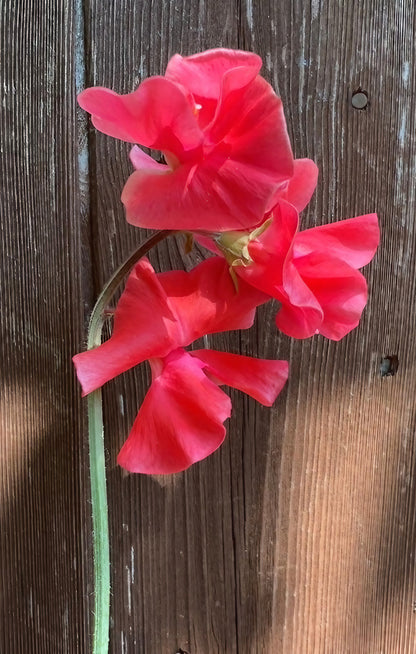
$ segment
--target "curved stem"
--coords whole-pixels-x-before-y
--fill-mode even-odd
[[[108,522],[104,443],[104,435],[101,388],[90,394],[88,398],[88,422],[90,475],[93,533],[94,583],[94,613],[93,654],[107,654],[109,637],[110,595],[110,568]],[[87,349],[91,349],[101,344],[102,330],[106,317],[104,312],[116,289],[133,266],[152,248],[168,236],[177,233],[171,229],[154,233],[118,268],[106,285],[98,298],[91,315],[88,331]]]

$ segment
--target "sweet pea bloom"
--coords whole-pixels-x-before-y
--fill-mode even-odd
[[[253,53],[224,49],[215,49],[188,57],[176,55],[169,61],[165,75],[152,77],[142,82],[137,90],[127,95],[119,95],[109,89],[97,87],[87,89],[78,96],[79,105],[92,115],[93,125],[102,132],[123,140],[162,151],[167,164],[158,163],[136,146],[131,150],[131,160],[136,170],[127,181],[122,196],[129,223],[145,228],[216,231],[250,228],[258,224],[264,214],[272,208],[276,194],[285,189],[293,173],[293,160],[281,102],[269,84],[258,74],[262,64],[260,57]]]
[[[357,326],[367,301],[367,286],[365,278],[358,270],[372,260],[379,242],[379,228],[376,214],[370,214],[298,232],[299,218],[297,210],[293,204],[280,200],[263,225],[251,233],[235,232],[219,235],[217,242],[218,248],[230,263],[232,271],[241,279],[279,301],[281,305],[276,317],[276,325],[283,332],[295,338],[306,338],[318,333],[332,340],[339,340]]]
[[[146,259],[140,261],[131,274],[116,309],[112,336],[99,347],[74,356],[74,362],[84,395],[99,387],[110,379],[147,359],[152,370],[152,382],[129,436],[118,456],[118,463],[129,471],[157,474],[178,472],[209,455],[220,446],[225,436],[224,421],[231,415],[231,400],[218,386],[225,384],[243,391],[267,406],[271,406],[284,385],[288,375],[288,364],[284,361],[258,359],[205,349],[188,351],[184,348],[203,335],[230,329],[249,328],[253,322],[256,306],[268,298],[243,281],[237,294],[223,259],[213,257],[205,261],[188,273],[178,271],[156,274]]]

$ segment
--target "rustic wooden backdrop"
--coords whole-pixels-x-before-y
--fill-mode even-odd
[[[84,347],[86,322],[95,297],[112,271],[143,238],[143,233],[126,224],[119,195],[130,170],[125,144],[95,132],[76,103],[76,93],[88,85],[102,84],[123,93],[133,90],[144,77],[163,72],[170,55],[223,46],[253,50],[264,58],[263,74],[282,97],[295,155],[313,157],[321,171],[318,189],[303,219],[304,227],[374,211],[379,214],[383,236],[380,251],[365,273],[371,288],[370,300],[359,328],[338,344],[317,337],[300,343],[278,335],[273,324],[273,308],[263,308],[255,327],[248,332],[212,338],[209,342],[241,353],[291,359],[291,380],[271,411],[237,392],[231,392],[234,408],[225,445],[207,460],[180,475],[161,479],[124,474],[116,465],[116,456],[145,392],[148,379],[144,366],[108,385],[105,402],[112,568],[112,614],[110,651],[114,654],[257,654],[413,654],[416,650],[415,521],[416,403],[415,287],[416,153],[415,124],[415,5],[404,0],[363,0],[356,2],[297,0],[1,0],[1,114],[0,137],[1,239],[0,550],[1,654],[89,652],[92,600],[91,536],[85,412],[70,357]],[[182,244],[171,239],[151,255],[158,269],[191,266],[203,253],[184,256]],[[397,354],[400,365],[396,376],[380,378],[380,358]],[[360,88],[368,93],[367,110],[354,110],[350,98]]]

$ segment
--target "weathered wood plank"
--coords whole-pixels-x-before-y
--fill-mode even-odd
[[[1,333],[0,446],[1,460],[0,495],[1,622],[0,629],[0,650],[6,654],[40,652],[84,652],[86,648],[89,617],[86,557],[86,538],[89,531],[88,495],[85,491],[86,461],[83,445],[84,429],[79,391],[72,371],[71,356],[84,340],[84,300],[89,286],[88,278],[82,278],[81,243],[84,234],[81,221],[82,201],[79,188],[75,93],[75,53],[76,26],[71,5],[65,2],[10,2],[6,0],[1,5],[1,81],[0,170],[1,188],[0,325]]]
[[[282,450],[277,532],[286,534],[284,539],[276,538],[274,600],[269,651],[298,652],[414,652],[415,635],[414,612],[414,467],[415,463],[414,378],[415,346],[413,336],[415,310],[414,217],[415,204],[412,179],[415,171],[414,41],[413,36],[414,8],[399,2],[387,6],[371,2],[349,5],[293,2],[291,11],[280,11],[274,3],[263,3],[252,11],[253,39],[249,44],[272,63],[269,75],[283,96],[297,155],[314,157],[322,171],[318,190],[304,221],[309,225],[376,210],[380,217],[383,236],[381,251],[366,273],[371,285],[371,299],[360,328],[339,344],[316,341],[292,344],[292,377],[287,401],[286,426]],[[397,377],[380,379],[379,360],[386,354],[398,354],[401,363]],[[360,86],[370,94],[367,111],[353,110],[351,96]],[[266,480],[267,487],[275,486],[276,477]],[[260,41],[255,36],[267,27]]]

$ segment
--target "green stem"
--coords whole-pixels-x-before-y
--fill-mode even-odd
[[[109,637],[110,593],[110,571],[108,517],[104,445],[104,435],[101,388],[90,394],[88,398],[88,416],[89,450],[93,537],[94,579],[94,615],[93,654],[107,654]],[[103,326],[106,319],[105,310],[111,300],[114,293],[126,275],[137,262],[152,248],[168,236],[178,232],[170,230],[157,232],[150,237],[119,267],[105,286],[96,303],[91,315],[88,332],[87,349],[91,349],[101,344]]]

